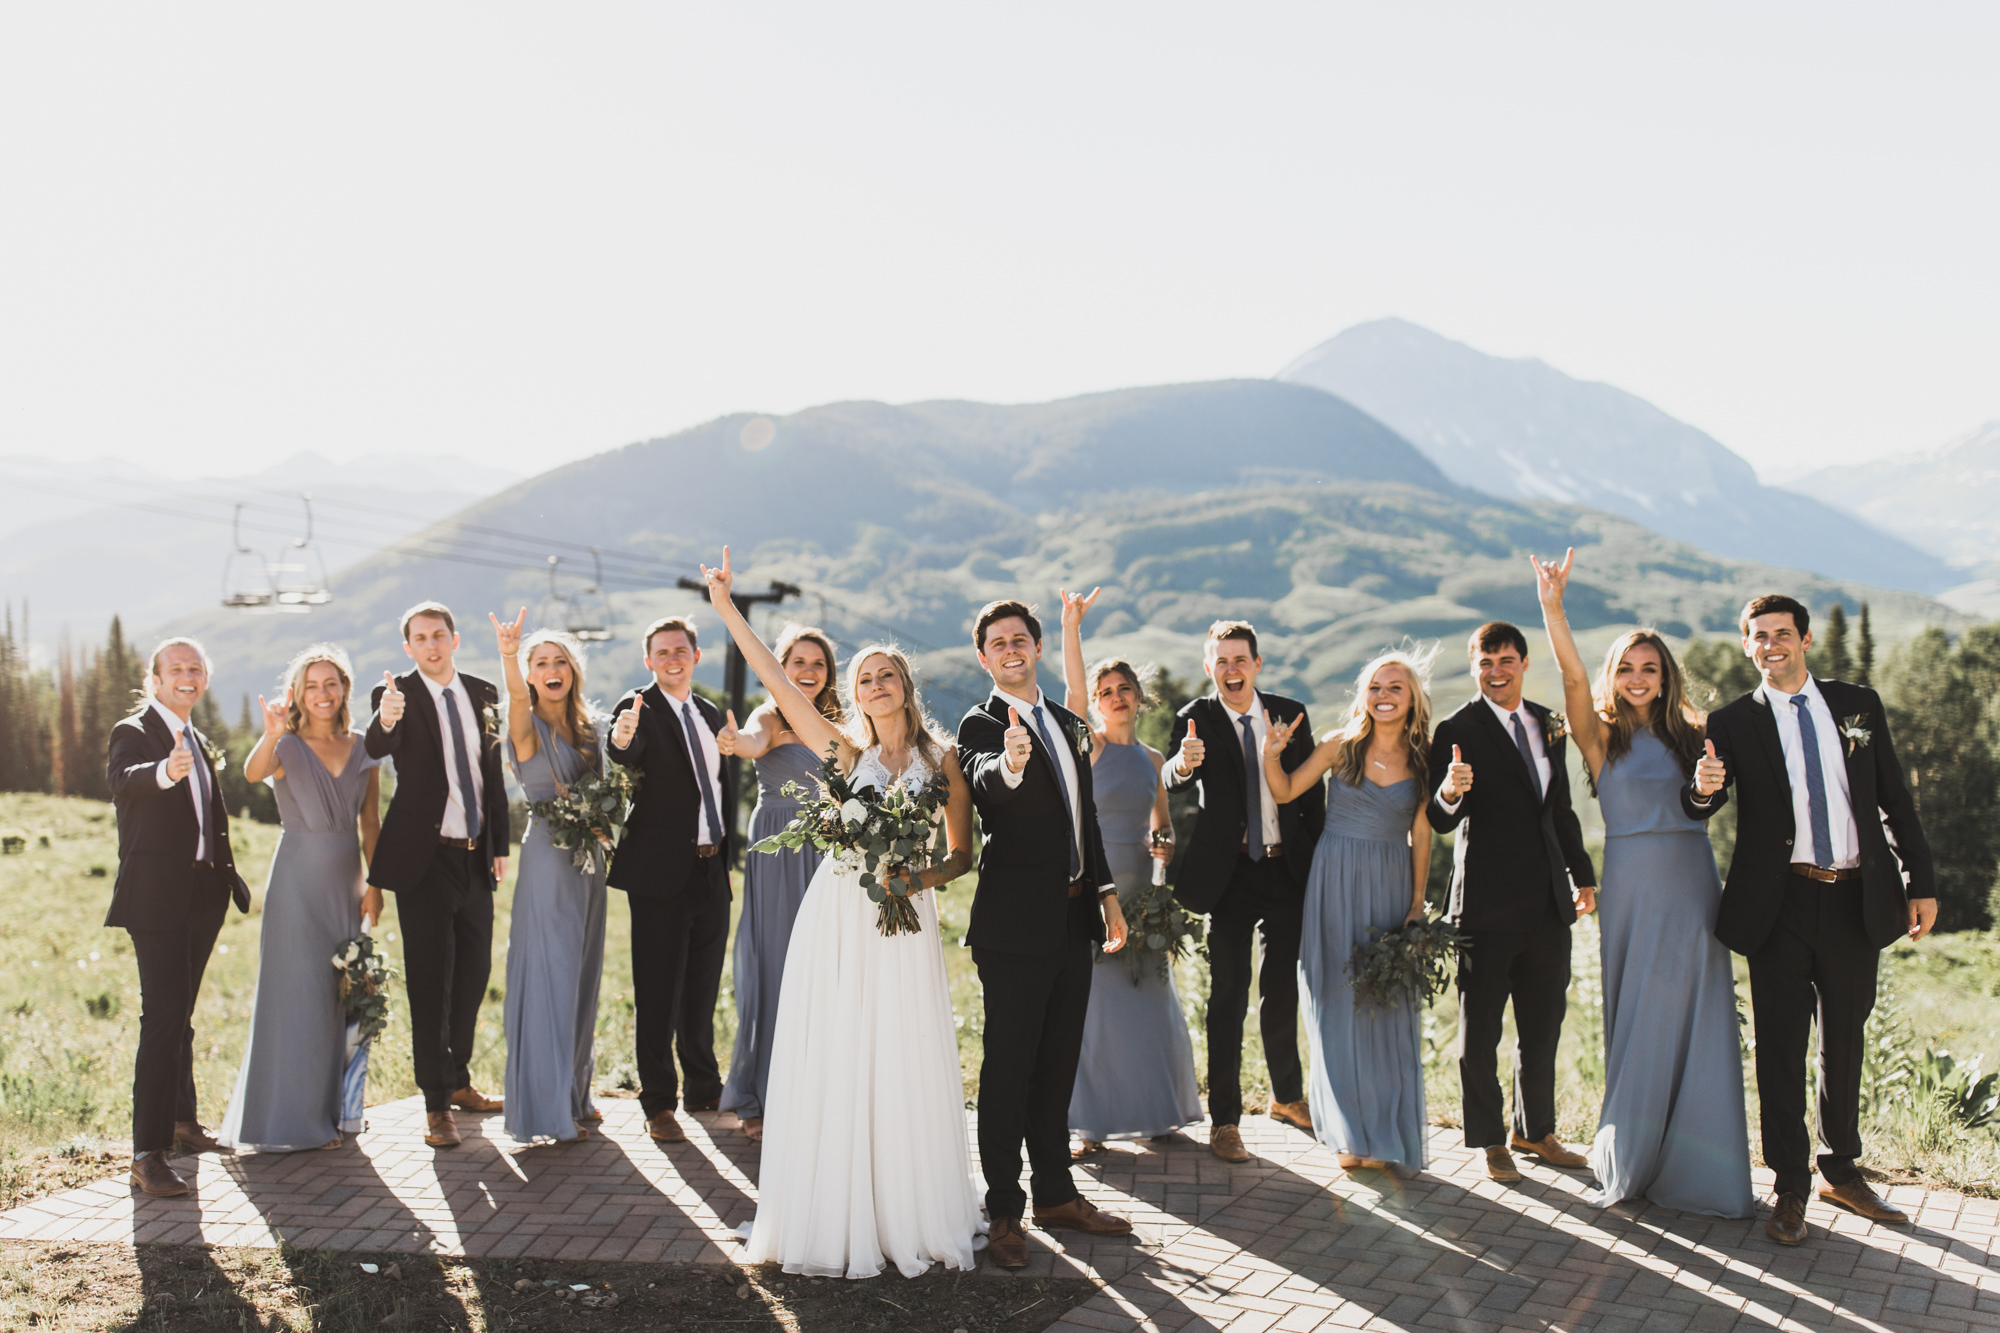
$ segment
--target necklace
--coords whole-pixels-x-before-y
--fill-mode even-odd
[[[1378,768],[1387,769],[1388,765],[1381,761],[1376,761],[1371,759],[1370,761],[1372,765]]]

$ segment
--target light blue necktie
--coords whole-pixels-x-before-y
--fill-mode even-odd
[[[1071,825],[1069,873],[1072,883],[1081,876],[1080,856],[1075,837],[1075,826],[1076,822],[1071,803],[1071,797],[1061,763],[1057,758],[1055,748],[1043,716],[1043,707],[1038,704],[1032,710],[1036,728],[1048,753]]]
[[[709,829],[717,844],[722,841],[723,833],[713,785],[711,781],[698,723],[690,701],[683,701],[683,716],[690,756],[698,778],[698,784]]]
[[[1253,862],[1261,861],[1266,853],[1263,837],[1263,800],[1261,780],[1261,760],[1251,718],[1246,715],[1241,717],[1243,758],[1245,771],[1246,803],[1246,852]]]
[[[1791,698],[1799,725],[1809,803],[1809,814],[1814,845],[1814,864],[1825,869],[1832,869],[1830,817],[1825,778],[1813,719],[1806,697],[1802,691]]]
[[[453,689],[447,688],[441,691],[454,751],[455,766],[460,786],[468,840],[475,841],[479,838],[482,825],[478,801],[472,778],[461,718],[456,706]]]

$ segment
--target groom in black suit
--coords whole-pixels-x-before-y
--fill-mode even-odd
[[[375,712],[363,740],[369,756],[394,759],[396,785],[369,869],[368,883],[396,895],[411,1025],[414,1073],[427,1110],[426,1144],[452,1148],[461,1142],[451,1110],[498,1111],[503,1104],[472,1087],[469,1067],[479,1011],[490,977],[494,890],[504,875],[511,834],[501,755],[496,686],[457,671],[454,661],[459,639],[450,610],[436,601],[412,606],[402,617],[403,646],[416,668],[399,678],[387,673],[370,698]]]
[[[1595,910],[1595,876],[1571,802],[1565,728],[1558,714],[1521,696],[1528,659],[1526,636],[1512,624],[1491,621],[1472,632],[1467,649],[1480,695],[1443,720],[1435,732],[1428,766],[1443,778],[1429,805],[1429,824],[1438,832],[1458,831],[1447,917],[1470,937],[1471,945],[1460,972],[1460,1070],[1466,1145],[1485,1150],[1489,1177],[1504,1182],[1521,1178],[1508,1145],[1561,1167],[1584,1166],[1588,1159],[1564,1146],[1556,1134],[1555,1065],[1570,978],[1570,928],[1579,912]],[[1512,1128],[1507,1129],[1496,1055],[1510,998],[1517,1030]]]
[[[1039,1227],[1105,1235],[1130,1233],[1130,1222],[1098,1210],[1079,1194],[1071,1178],[1067,1110],[1073,1092],[1096,953],[1122,948],[1127,933],[1097,823],[1083,721],[1044,697],[1035,679],[1041,652],[1041,623],[1025,603],[1001,600],[983,608],[975,623],[974,644],[996,689],[960,722],[957,752],[981,820],[984,842],[968,937],[984,991],[985,1017],[977,1133],[991,1227],[988,1252],[1001,1267],[1022,1268],[1028,1257],[1021,1221],[1028,1199],[1019,1184],[1024,1141],[1032,1168],[1033,1218]]]
[[[612,760],[642,772],[639,791],[607,878],[610,886],[626,893],[631,914],[636,1042],[641,1105],[651,1137],[660,1142],[684,1142],[686,1134],[674,1115],[678,1095],[688,1111],[715,1110],[724,1086],[714,1048],[713,1017],[724,962],[731,898],[729,816],[736,792],[722,757],[733,745],[735,729],[716,708],[693,692],[693,672],[701,657],[695,627],[683,618],[670,616],[647,627],[643,659],[655,682],[616,704],[609,749]],[[676,1045],[687,1086],[681,1087],[675,1068]]]
[[[1682,795],[1689,816],[1705,820],[1726,803],[1733,785],[1740,803],[1736,843],[1718,912],[1716,938],[1748,959],[1756,1033],[1756,1066],[1764,1158],[1774,1172],[1777,1201],[1766,1232],[1780,1244],[1797,1245],[1807,1237],[1803,1211],[1813,1172],[1805,1102],[1804,1062],[1815,1017],[1819,1023],[1818,1119],[1825,1150],[1818,1160],[1823,1200],[1876,1221],[1903,1225],[1909,1217],[1877,1196],[1860,1174],[1859,1096],[1866,1021],[1874,1005],[1879,951],[1899,937],[1922,938],[1937,920],[1932,857],[1893,747],[1882,701],[1870,688],[1810,676],[1804,659],[1812,643],[1807,608],[1789,596],[1767,595],[1750,600],[1740,618],[1744,650],[1763,675],[1759,688],[1709,715],[1705,752]]]
[[[1251,1157],[1240,1138],[1242,1033],[1251,983],[1252,934],[1261,930],[1264,957],[1259,972],[1259,1024],[1272,1088],[1271,1117],[1312,1132],[1297,1041],[1298,999],[1297,971],[1305,887],[1326,814],[1324,787],[1316,783],[1289,803],[1279,805],[1263,786],[1261,758],[1268,722],[1299,723],[1280,760],[1288,772],[1308,759],[1315,745],[1303,703],[1254,689],[1262,664],[1255,630],[1248,622],[1224,620],[1211,625],[1204,647],[1204,669],[1216,690],[1179,710],[1170,743],[1175,755],[1161,771],[1170,792],[1199,783],[1201,804],[1192,839],[1176,876],[1175,894],[1189,910],[1207,914],[1211,991],[1206,1020],[1212,1153],[1237,1163]]]
[[[250,895],[234,866],[225,807],[205,740],[191,723],[191,712],[206,692],[210,669],[203,649],[191,639],[168,639],[153,651],[145,707],[111,727],[106,774],[116,808],[120,867],[105,925],[128,930],[138,966],[142,1009],[133,1083],[133,1162],[130,1182],[151,1196],[187,1194],[187,1184],[165,1161],[170,1150],[215,1151],[221,1146],[197,1120],[191,1018],[203,974],[232,896],[246,912]]]

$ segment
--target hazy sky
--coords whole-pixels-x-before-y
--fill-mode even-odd
[[[1991,105],[2000,9],[1990,4],[1029,5],[10,5],[0,11],[0,454],[116,455],[232,472],[287,453],[453,452],[528,471],[738,410],[786,411],[838,398],[1035,400],[1130,385],[1271,373],[1353,322],[1394,313],[1494,353],[1540,356],[1570,373],[1613,382],[1710,431],[1770,474],[1937,444],[2000,413],[2000,117]]]

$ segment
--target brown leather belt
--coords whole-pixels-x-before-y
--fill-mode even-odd
[[[1844,882],[1858,880],[1862,877],[1859,868],[1826,869],[1809,863],[1791,863],[1790,868],[1792,874],[1822,882]]]
[[[1264,853],[1265,859],[1280,859],[1284,856],[1283,844],[1279,843],[1265,844]],[[1239,847],[1240,854],[1248,855],[1248,846],[1247,841]]]
[[[469,838],[456,838],[440,835],[438,840],[441,845],[458,850],[472,851],[477,849],[478,845],[476,840]]]
[[[697,844],[697,856],[704,859],[716,856],[721,849],[719,844]]]

